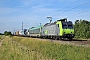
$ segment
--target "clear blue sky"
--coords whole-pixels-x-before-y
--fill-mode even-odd
[[[90,21],[90,0],[0,0],[0,32],[3,33],[5,31],[12,31],[13,33],[14,29],[14,27],[16,31],[21,30],[22,26],[21,28],[22,21],[26,26],[23,27],[26,28],[30,28],[30,27],[39,25],[40,23],[44,24],[50,21],[47,19],[46,18],[46,17],[51,16],[53,18],[53,22],[57,20],[57,19],[66,18],[71,21],[75,22],[75,20],[80,19],[84,19]],[[85,13],[84,13],[85,11],[89,11]]]

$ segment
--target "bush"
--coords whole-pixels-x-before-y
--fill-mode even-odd
[[[12,34],[9,30],[9,32],[5,31],[4,34],[6,36],[12,36]]]

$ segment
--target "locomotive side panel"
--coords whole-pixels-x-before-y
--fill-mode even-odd
[[[48,25],[43,27],[42,30],[42,35],[45,36],[57,36],[59,34],[58,25],[56,24],[52,24],[54,25]]]

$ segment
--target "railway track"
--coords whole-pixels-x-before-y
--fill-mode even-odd
[[[26,38],[31,38],[43,41],[48,41],[58,43],[62,44],[66,44],[78,46],[89,47],[90,47],[90,39],[88,40],[81,40],[75,39],[71,40],[63,39],[65,40],[60,40],[48,39],[39,38],[33,37],[28,37]],[[23,36],[21,37],[25,37],[27,36]]]
[[[86,47],[90,47],[90,40],[80,40],[76,39],[70,40],[59,40],[47,39],[36,38],[34,39],[45,41],[56,42],[54,43],[66,44],[78,46]]]
[[[89,47],[90,47],[90,40],[77,40],[75,39],[71,41],[69,40],[65,41],[67,40],[61,40],[57,41],[57,40],[54,42],[59,42],[61,44],[66,44],[78,46]]]
[[[76,39],[70,40],[59,40],[47,39],[35,38],[38,40],[46,40],[52,42],[63,44],[67,44],[72,45],[85,47],[90,47],[90,40],[80,40]]]

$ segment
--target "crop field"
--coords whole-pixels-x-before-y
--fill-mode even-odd
[[[3,60],[90,60],[90,48],[77,46],[65,44],[63,44],[52,42],[45,40],[40,40],[36,38],[30,38],[20,37],[12,36],[14,37],[10,37],[6,36],[8,37],[4,37],[4,40],[1,47],[0,48],[0,59]]]

